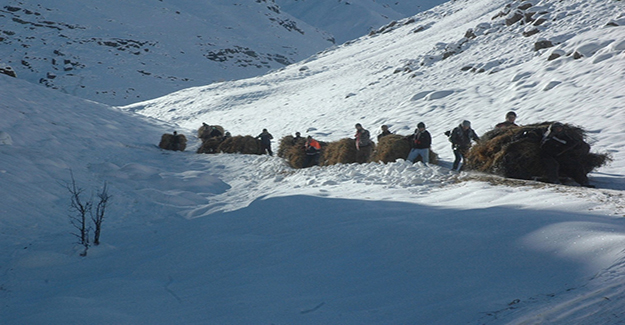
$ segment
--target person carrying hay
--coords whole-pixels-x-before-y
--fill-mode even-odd
[[[172,150],[177,151],[181,151],[181,139],[180,135],[177,134],[177,131],[173,131],[173,135],[171,143],[171,146]]]
[[[294,136],[292,140],[292,145],[298,144],[297,143],[301,138],[302,140],[301,134],[300,132],[296,132],[295,134],[295,138]]]
[[[461,167],[460,162],[464,162],[466,155],[471,147],[472,141],[479,141],[479,138],[475,131],[471,128],[471,124],[469,120],[464,120],[461,124],[452,130],[449,135],[449,139],[452,144],[452,148],[455,158],[452,169],[453,170],[459,171]]]
[[[595,187],[590,184],[584,167],[579,160],[569,153],[581,146],[583,141],[578,140],[566,134],[563,123],[558,122],[553,122],[547,129],[543,135],[540,145],[540,158],[545,170],[546,178],[547,182],[556,184],[560,184],[559,175],[560,169],[581,185],[587,187]]]
[[[382,125],[381,128],[382,132],[377,136],[378,141],[379,141],[385,136],[392,134],[389,130],[387,125]]]
[[[429,162],[429,153],[431,145],[431,137],[430,133],[426,130],[424,122],[419,122],[416,129],[414,134],[410,137],[411,143],[411,150],[408,155],[407,160],[414,163],[415,160],[420,156],[421,156],[422,161],[426,166]]]
[[[515,122],[517,115],[514,111],[511,111],[506,114],[505,121],[497,124],[495,127],[495,128],[499,128],[516,127],[518,126]]]
[[[372,142],[370,138],[370,134],[368,130],[364,129],[360,123],[357,123],[355,126],[356,129],[355,140],[357,152],[356,157],[356,163],[366,163],[372,151]]]
[[[317,141],[310,136],[308,136],[305,144],[305,148],[306,156],[303,164],[303,168],[311,167],[311,166],[319,164],[321,146],[318,141]]]
[[[267,152],[270,156],[274,155],[271,149],[271,141],[274,137],[266,130],[268,129],[263,129],[262,133],[257,136],[256,139],[259,139],[261,142],[261,148],[263,153]]]

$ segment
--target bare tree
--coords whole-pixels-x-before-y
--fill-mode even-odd
[[[112,197],[108,193],[107,183],[105,182],[103,186],[102,190],[98,195],[99,201],[96,206],[94,215],[92,212],[91,216],[94,226],[95,226],[94,231],[94,242],[93,240],[94,245],[99,245],[100,241],[101,228],[105,213],[108,201]]]
[[[73,173],[70,169],[71,179],[71,183],[66,186],[71,195],[71,199],[70,210],[74,213],[70,217],[70,222],[78,231],[78,233],[71,233],[79,238],[79,243],[84,246],[84,251],[79,255],[84,256],[87,256],[87,251],[90,245],[89,242],[89,228],[87,225],[87,214],[91,212],[92,205],[92,201],[83,202],[80,196],[83,192],[82,188],[77,188]]]

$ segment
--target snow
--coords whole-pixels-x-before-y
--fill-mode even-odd
[[[263,76],[186,89],[157,99],[121,107],[108,106],[0,75],[0,275],[0,324],[161,324],[178,323],[201,324],[503,324],[617,324],[625,320],[625,151],[623,89],[625,77],[624,26],[605,26],[622,18],[625,11],[620,1],[532,1],[549,19],[534,36],[521,36],[528,24],[505,26],[505,16],[492,17],[521,3],[501,0],[451,1],[389,28],[388,32],[363,37]],[[517,112],[521,124],[556,120],[585,127],[594,152],[608,152],[615,161],[588,175],[597,189],[514,180],[471,172],[450,172],[453,155],[443,132],[467,118],[480,135],[489,130],[511,109]],[[361,123],[375,135],[379,126],[386,123],[396,133],[409,135],[422,120],[433,135],[433,150],[440,155],[440,165],[410,164],[406,162],[350,164],[295,170],[278,157],[232,154],[194,154],[200,141],[193,135],[202,122],[222,125],[234,135],[257,134],[266,127],[277,140],[298,130],[327,142],[353,136],[355,123]],[[84,258],[69,223],[70,170],[87,200],[107,183],[112,198],[103,225],[101,245],[90,247]],[[186,152],[161,151],[156,145],[162,134],[176,130],[190,139]],[[554,47],[535,51],[533,44],[540,39],[553,41]],[[470,27],[477,37],[463,37]],[[548,61],[554,50],[563,56]]]

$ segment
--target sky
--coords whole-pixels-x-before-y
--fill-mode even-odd
[[[251,324],[553,324],[618,324],[625,318],[625,197],[622,85],[625,78],[625,11],[620,1],[535,1],[532,10],[548,19],[535,35],[523,36],[531,24],[504,24],[508,14],[492,19],[508,5],[517,6],[517,1],[451,1],[375,34],[332,49],[263,76],[196,87],[151,100],[124,106],[108,106],[0,74],[0,180],[0,297],[0,322],[4,324]],[[594,190],[568,182],[563,185],[511,180],[469,171],[450,172],[453,155],[443,132],[468,118],[480,136],[494,127],[510,109],[517,112],[520,125],[555,120],[584,127],[593,152],[609,153],[614,161],[588,174]],[[422,120],[433,135],[433,148],[442,162],[428,166],[401,161],[293,169],[281,158],[267,155],[195,154],[201,142],[194,135],[202,122],[221,125],[234,135],[256,135],[265,127],[273,134],[275,152],[282,137],[298,131],[328,142],[354,136],[354,123],[360,123],[377,136],[382,123],[398,134],[409,135]],[[112,199],[106,213],[100,245],[90,247],[84,257],[69,220],[71,173],[88,201],[107,183]],[[183,132],[190,141],[184,152],[163,151],[157,145],[162,133]],[[555,46],[536,51],[533,45],[540,40],[551,40]],[[559,59],[547,60],[553,53],[563,53]],[[477,37],[463,38],[469,28]]]

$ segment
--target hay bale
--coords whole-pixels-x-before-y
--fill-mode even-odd
[[[255,154],[260,155],[264,153],[262,149],[260,140],[257,139],[249,135],[244,136],[236,136],[225,139],[219,146],[218,149],[219,152],[228,153]]]
[[[196,136],[204,141],[215,136],[211,136],[211,131],[212,133],[213,128],[215,128],[220,132],[220,136],[218,137],[222,137],[225,135],[225,131],[223,127],[218,125],[208,125],[204,123],[203,124],[200,128],[199,128]]]
[[[284,148],[283,157],[289,164],[293,168],[303,168],[307,155],[305,150],[306,138],[299,138],[293,145],[293,142],[288,143],[281,144],[281,149]],[[321,147],[319,161],[321,165],[322,158],[326,147],[327,147],[328,143],[321,141],[317,140],[317,141]],[[289,137],[294,138],[290,136],[285,137],[285,138]]]
[[[379,140],[378,144],[371,160],[373,161],[377,161],[386,163],[390,162],[394,162],[398,159],[406,159],[411,149],[410,138],[409,136],[404,136],[395,134],[391,134],[383,137]]]
[[[286,135],[288,136],[283,137],[280,141],[279,147],[277,152],[277,156],[288,160],[288,154],[293,146],[304,147],[306,140],[306,138],[300,137],[296,142],[294,137],[290,135]]]
[[[394,162],[398,159],[402,159],[406,160],[411,150],[410,136],[405,136],[394,134],[393,134],[382,137],[379,141],[371,161],[376,161],[385,163]],[[438,164],[438,155],[430,149],[429,152],[429,164]],[[420,155],[414,162],[422,161]]]
[[[322,154],[320,161],[320,166],[326,166],[338,164],[347,164],[356,162],[357,151],[356,147],[355,140],[350,138],[345,138],[338,141],[328,143],[325,149]]]
[[[197,153],[203,153],[207,154],[218,153],[220,144],[223,142],[224,138],[222,137],[213,137],[207,139],[203,141],[201,146],[197,149]]]
[[[183,151],[186,149],[186,145],[187,141],[186,137],[182,134],[169,134],[167,133],[162,135],[159,145],[159,147],[166,150]]]
[[[545,122],[537,124],[492,130],[483,135],[481,140],[471,148],[466,158],[466,165],[468,169],[495,174],[506,177],[522,179],[540,179],[546,177],[546,171],[540,156],[540,142],[545,131],[552,122]],[[568,137],[580,142],[578,146],[564,153],[562,158],[567,161],[582,164],[587,173],[611,160],[607,154],[590,153],[590,145],[585,142],[586,132],[581,128],[565,124],[564,131]],[[561,164],[560,176],[572,176],[566,174],[567,170],[565,164]]]

